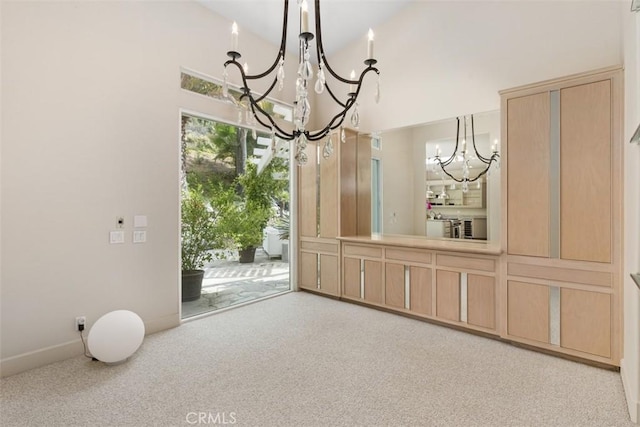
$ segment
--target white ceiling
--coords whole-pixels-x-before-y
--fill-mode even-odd
[[[320,5],[321,13],[322,35],[324,50],[328,55],[361,38],[364,45],[369,27],[374,30],[377,25],[389,19],[412,0],[322,0]],[[276,45],[280,44],[282,28],[284,0],[196,0],[207,8],[231,21],[237,21],[241,38],[242,31],[250,31],[258,35]],[[299,8],[296,0],[289,0],[287,51],[297,55],[298,49],[299,19]],[[314,15],[314,0],[307,0],[309,8],[309,28],[311,32],[315,32]]]

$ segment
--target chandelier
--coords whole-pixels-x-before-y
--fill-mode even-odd
[[[456,117],[457,123],[457,127],[455,147],[451,156],[444,161],[441,157],[441,152],[439,146],[436,146],[436,153],[434,160],[440,167],[444,173],[456,182],[462,183],[462,190],[464,193],[468,192],[470,182],[475,182],[488,172],[493,162],[498,163],[499,156],[497,148],[497,142],[493,144],[491,149],[492,153],[490,157],[485,157],[480,154],[475,141],[474,122],[473,115],[470,116],[471,130],[471,140],[473,151],[471,154],[467,148],[467,117],[463,116],[464,126],[464,137],[461,144],[459,143],[460,139],[460,117]],[[478,159],[484,167],[474,178],[470,178],[470,170],[472,167],[469,161]],[[462,175],[459,179],[452,172],[447,170],[455,162],[462,162]],[[446,194],[443,185],[443,194]]]
[[[276,138],[289,141],[295,140],[295,158],[301,166],[307,162],[306,146],[308,141],[317,141],[327,138],[323,150],[323,157],[329,157],[333,152],[332,133],[340,127],[340,141],[345,142],[346,138],[343,125],[347,113],[351,110],[350,123],[354,128],[358,128],[360,119],[357,100],[364,76],[371,71],[375,72],[378,76],[375,94],[375,99],[377,103],[380,97],[379,78],[379,70],[373,66],[378,62],[373,57],[373,33],[370,28],[368,36],[367,57],[364,61],[365,67],[357,79],[354,69],[348,79],[337,74],[330,66],[324,51],[322,40],[320,10],[320,0],[315,0],[315,32],[317,59],[316,79],[314,89],[318,95],[326,90],[340,111],[320,129],[311,131],[306,128],[309,122],[311,110],[308,98],[309,88],[314,72],[310,59],[309,43],[314,39],[314,34],[308,30],[308,8],[306,0],[297,0],[300,11],[300,32],[299,36],[300,48],[299,64],[297,74],[293,118],[294,125],[293,130],[284,130],[260,104],[277,87],[282,90],[285,78],[284,63],[285,59],[288,16],[288,0],[284,0],[284,12],[281,41],[278,53],[272,65],[263,72],[256,74],[248,74],[247,67],[240,64],[241,55],[238,51],[238,30],[235,21],[232,27],[232,49],[226,54],[231,58],[224,63],[223,84],[223,96],[228,97],[227,66],[232,65],[236,66],[241,76],[242,81],[240,103],[247,111],[247,123],[253,125],[257,123],[270,130],[274,145]],[[261,94],[254,93],[248,85],[251,80],[267,79],[268,90]],[[327,79],[327,73],[338,83],[347,88],[346,96],[336,89],[331,88]]]

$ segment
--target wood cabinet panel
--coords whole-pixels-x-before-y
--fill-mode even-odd
[[[356,146],[357,136],[353,131],[345,130],[347,137],[346,142],[340,144],[340,210],[340,236],[353,236],[357,234],[357,180],[356,182],[357,167]]]
[[[513,281],[509,280],[507,284],[507,322],[508,334],[537,341],[549,343],[549,290],[547,286],[538,285],[524,282]]]
[[[318,277],[318,268],[317,264],[318,260],[318,255],[314,253],[300,252],[300,257],[299,286],[303,288],[312,289],[317,289]]]
[[[508,262],[507,267],[508,275],[550,280],[558,282],[566,282],[593,285],[611,287],[613,283],[613,278],[610,272],[603,271],[583,270],[572,268],[558,267],[554,267],[546,265],[538,265]]]
[[[389,306],[402,309],[405,308],[405,268],[403,264],[385,263],[385,304]]]
[[[561,292],[560,305],[560,314],[561,346],[604,357],[611,357],[611,296],[608,294],[563,288]]]
[[[467,274],[467,323],[491,329],[495,329],[495,277],[471,274]]]
[[[357,298],[361,298],[361,260],[356,258],[343,257],[343,291],[345,296]]]
[[[370,246],[352,245],[348,244],[344,246],[343,251],[345,255],[353,255],[370,257],[377,258],[382,258],[382,248],[377,246]]]
[[[475,258],[471,257],[457,256],[438,254],[436,258],[436,264],[439,266],[444,266],[464,269],[469,270],[478,270],[490,272],[495,272],[495,260],[491,259]]]
[[[339,157],[337,154],[328,157],[320,156],[320,171],[319,169],[320,177],[319,187],[320,195],[320,226],[319,233],[320,237],[326,237],[333,238],[338,236],[338,199],[337,195],[339,191],[338,182],[338,162]],[[334,145],[337,145],[335,136],[332,136]]]
[[[611,82],[607,80],[562,89],[560,93],[561,105],[561,151],[560,170],[561,184],[560,255],[564,259],[604,262],[611,262],[612,179],[611,126]]]
[[[389,260],[393,260],[413,262],[428,264],[430,264],[432,257],[431,253],[423,250],[400,249],[396,248],[385,248],[385,258]]]
[[[318,252],[324,252],[333,253],[337,254],[339,246],[338,242],[334,240],[333,242],[329,243],[322,242],[316,241],[306,241],[304,240],[300,242],[300,249],[303,250]]]
[[[298,224],[300,237],[317,237],[318,233],[317,218],[317,168],[315,143],[310,142],[305,152],[308,156],[308,163],[304,166],[298,166],[299,188],[298,195],[299,199],[298,206]]]
[[[371,236],[371,138],[360,133],[357,138],[357,169],[356,173],[357,185],[357,235],[364,236]]]
[[[364,298],[366,301],[380,304],[383,303],[382,270],[382,262],[369,260],[364,260]]]
[[[550,127],[550,100],[548,92],[509,99],[507,103],[507,225],[508,254],[549,257],[549,199],[550,195],[549,186],[550,180],[549,171],[550,147],[549,143]]]
[[[432,270],[429,268],[410,266],[410,310],[417,313],[432,316]]]
[[[320,289],[333,295],[339,295],[339,265],[338,256],[321,254],[320,257]]]
[[[436,316],[445,319],[455,321],[460,321],[460,273],[442,270],[436,270]]]

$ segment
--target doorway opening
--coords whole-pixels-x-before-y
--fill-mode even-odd
[[[182,315],[183,319],[290,291],[289,256],[289,162],[288,145],[278,145],[266,134],[250,129],[189,113],[182,113],[181,119],[181,205]],[[199,275],[201,282],[191,279]]]

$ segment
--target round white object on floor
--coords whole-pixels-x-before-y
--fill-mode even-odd
[[[117,310],[108,313],[99,318],[90,329],[88,336],[87,343],[89,351],[94,358],[105,363],[116,363],[124,361],[132,355],[141,346],[145,332],[144,324],[142,320],[136,313],[126,310]]]

